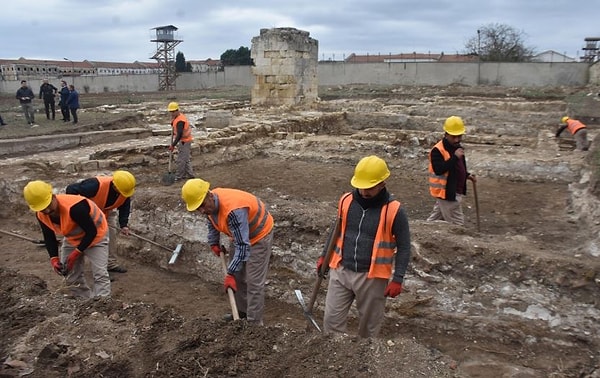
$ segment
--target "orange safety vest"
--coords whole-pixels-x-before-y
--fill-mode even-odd
[[[230,237],[233,237],[227,223],[229,214],[236,209],[247,208],[249,217],[248,221],[249,225],[249,232],[250,244],[253,245],[271,232],[274,224],[273,218],[266,208],[265,204],[257,197],[249,193],[236,189],[216,188],[211,191],[218,196],[218,224],[211,214],[208,217],[215,229],[226,234]]]
[[[179,114],[171,123],[173,130],[174,135],[177,135],[177,125],[180,121],[184,121],[184,126],[182,134],[180,141],[183,142],[191,142],[193,139],[189,122],[186,117],[186,116],[181,113],[179,113]]]
[[[583,128],[586,128],[586,126],[581,122],[577,120],[569,119],[567,121],[567,127],[571,134],[573,135],[578,131]]]
[[[428,181],[429,179],[429,190],[432,197],[444,199],[446,198],[446,192],[447,180],[449,172],[445,172],[444,174],[440,175],[435,174],[431,160],[431,150],[429,156],[429,164],[428,168],[429,174]],[[441,153],[445,161],[449,160],[451,157],[450,153],[445,149],[443,144],[443,140],[441,140],[433,147],[438,149]]]
[[[97,229],[97,234],[90,246],[95,245],[105,237],[108,229],[108,225],[105,216],[98,206],[90,200],[80,195],[57,194],[56,197],[60,219],[60,224],[53,223],[49,215],[41,212],[37,212],[37,218],[56,233],[64,236],[73,247],[79,245],[84,236],[84,231],[73,220],[70,216],[70,209],[75,205],[83,200],[88,201],[90,209],[90,215]]]
[[[394,220],[400,208],[401,204],[398,200],[392,200],[383,206],[381,210],[380,220],[373,244],[371,263],[367,278],[376,278],[389,279],[392,274],[392,269],[396,247],[396,241],[392,231]],[[352,193],[347,193],[341,197],[338,206],[338,215],[342,221],[339,236],[337,239],[333,254],[329,264],[330,269],[337,269],[341,263],[344,237],[347,221],[347,216],[351,202],[344,200]]]
[[[108,198],[108,194],[112,183],[113,178],[108,176],[97,176],[96,178],[99,183],[99,188],[95,196],[90,198],[106,215],[111,210],[119,207],[126,201],[126,197],[122,196],[120,192],[117,198],[113,204],[107,207],[106,204]]]

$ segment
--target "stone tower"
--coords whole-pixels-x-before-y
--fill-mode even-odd
[[[254,62],[253,73],[255,77],[255,82],[251,94],[251,104],[273,106],[307,104],[313,103],[318,98],[318,80],[317,76],[318,56],[318,41],[309,37],[309,32],[304,31],[293,28],[274,28],[270,29],[261,29],[260,36],[252,38],[251,56]]]

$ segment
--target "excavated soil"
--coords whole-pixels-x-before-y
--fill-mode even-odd
[[[530,89],[490,87],[354,87],[320,88],[321,101],[310,108],[250,108],[248,89],[237,88],[173,93],[83,95],[79,125],[47,120],[38,113],[38,127],[27,128],[12,97],[0,98],[0,112],[9,125],[0,129],[0,142],[21,141],[30,145],[28,153],[4,154],[0,163],[0,193],[5,200],[0,212],[0,228],[31,240],[0,233],[0,330],[0,377],[506,377],[600,377],[600,150],[598,97],[595,88]],[[315,264],[335,214],[337,198],[349,188],[355,162],[372,153],[387,160],[392,173],[387,187],[403,203],[409,215],[413,250],[403,294],[387,301],[386,316],[380,337],[368,341],[355,337],[356,311],[352,308],[349,335],[329,336],[308,327],[293,290],[300,289],[308,301],[316,282]],[[205,220],[186,211],[180,199],[180,182],[167,187],[160,180],[168,170],[168,118],[165,104],[176,99],[194,124],[193,164],[196,175],[216,186],[240,188],[256,194],[268,204],[276,221],[273,256],[268,277],[265,327],[221,320],[230,307],[221,286],[222,268],[205,243]],[[36,245],[42,234],[21,195],[22,188],[29,180],[46,179],[60,192],[71,181],[109,172],[117,168],[129,169],[138,180],[129,227],[138,235],[161,244],[163,249],[134,236],[119,238],[118,259],[129,272],[113,275],[111,299],[83,300],[66,297],[63,279],[52,271],[45,248]],[[464,144],[470,171],[478,176],[476,201],[472,185],[464,203],[466,228],[426,220],[433,204],[426,187],[427,152],[441,136],[441,124],[448,115],[462,115],[468,126]],[[588,152],[573,151],[574,143],[565,131],[559,140],[554,138],[557,122],[564,113],[587,121],[592,147]],[[135,127],[153,131],[144,137],[88,141],[85,133],[127,130]],[[41,137],[82,134],[80,145],[50,151],[56,143]],[[326,281],[320,287],[314,313],[321,324]],[[172,248],[181,243],[184,248],[174,264],[169,264]]]

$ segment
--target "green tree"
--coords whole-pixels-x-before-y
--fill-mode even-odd
[[[241,46],[238,50],[230,49],[226,50],[221,56],[220,58],[222,66],[243,65],[254,65],[253,61],[251,58],[251,53],[249,48]]]
[[[492,23],[481,27],[477,30],[477,34],[464,44],[468,54],[479,55],[481,61],[506,62],[523,62],[530,61],[535,52],[533,47],[525,47],[525,33],[505,24]]]
[[[175,64],[176,72],[191,72],[192,70],[191,64],[186,62],[184,54],[181,52],[177,52],[176,57]]]

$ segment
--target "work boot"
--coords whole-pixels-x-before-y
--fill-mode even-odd
[[[228,321],[234,321],[233,314],[227,314],[223,316],[223,320]],[[245,312],[239,311],[238,310],[239,318],[241,319],[245,319],[247,318],[247,314]]]
[[[127,269],[123,267],[119,266],[115,266],[107,269],[109,272],[122,273],[126,273],[127,271]]]

